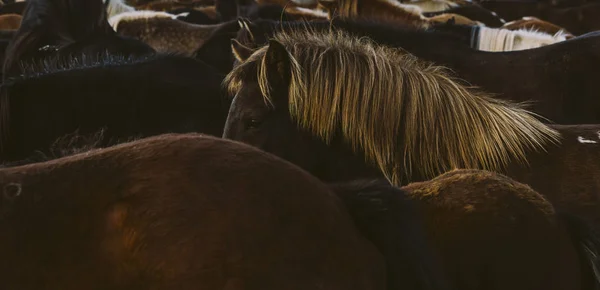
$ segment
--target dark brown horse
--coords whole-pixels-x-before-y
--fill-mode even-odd
[[[12,161],[28,158],[37,151],[47,154],[57,139],[75,132],[82,135],[90,135],[104,128],[103,139],[99,146],[108,146],[133,137],[144,137],[167,133],[178,133],[197,132],[218,136],[222,134],[229,104],[224,100],[220,84],[225,76],[205,64],[190,58],[176,56],[128,57],[107,54],[100,57],[81,55],[74,56],[65,64],[55,58],[46,58],[43,65],[29,67],[21,77],[7,79],[0,88],[0,97],[2,107],[0,155],[0,161]]]
[[[2,260],[0,266],[3,288],[28,290],[49,289],[157,289],[257,289],[354,289],[385,290],[385,266],[381,254],[356,229],[343,204],[324,184],[295,166],[269,154],[239,143],[197,135],[165,135],[47,162],[0,170],[1,201],[0,240]]]
[[[471,47],[477,47],[478,27],[460,26],[452,25],[435,27],[429,30],[417,30],[377,23],[355,21],[335,20],[331,23],[324,22],[299,23],[259,20],[251,22],[246,20],[237,38],[240,44],[253,49],[266,44],[269,38],[277,31],[293,31],[309,29],[315,31],[346,31],[358,37],[369,37],[378,43],[401,48],[420,58],[452,69],[460,79],[494,94],[495,98],[529,103],[529,109],[550,121],[562,124],[591,124],[600,123],[600,100],[597,96],[597,80],[600,76],[600,72],[596,68],[600,63],[600,34],[591,34],[535,49],[509,52],[492,52],[480,51]]]
[[[227,78],[231,93],[235,95],[223,136],[249,143],[288,159],[324,180],[348,180],[371,176],[384,176],[397,185],[412,181],[426,180],[453,168],[482,168],[502,172],[531,186],[549,198],[559,209],[583,215],[600,227],[599,179],[600,171],[600,126],[546,126],[521,107],[511,103],[491,98],[488,94],[461,85],[442,67],[424,62],[401,50],[375,44],[365,38],[356,38],[340,32],[294,32],[277,34],[277,40],[258,50],[234,70]]]

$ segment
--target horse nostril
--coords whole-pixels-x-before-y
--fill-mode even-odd
[[[18,197],[21,193],[22,189],[20,184],[14,183],[10,183],[6,185],[5,184],[3,193],[4,197],[5,198],[9,200],[13,200]]]

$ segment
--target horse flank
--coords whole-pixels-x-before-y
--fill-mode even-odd
[[[387,179],[396,185],[402,184],[403,174],[410,179],[414,171],[426,178],[431,178],[449,170],[459,168],[485,169],[495,171],[502,170],[511,160],[527,164],[526,155],[529,150],[544,150],[545,145],[559,141],[559,134],[539,121],[520,105],[493,98],[487,94],[461,85],[442,67],[419,60],[414,56],[401,50],[375,44],[369,38],[354,38],[343,32],[286,31],[276,34],[275,39],[287,49],[291,63],[291,77],[289,89],[289,115],[303,128],[329,143],[339,133],[357,152],[362,151],[369,160],[378,166]],[[267,103],[274,104],[267,75],[266,52],[269,47],[263,47],[230,73],[225,80],[231,93],[235,94],[242,85],[244,76],[248,76],[255,67],[262,93]]]

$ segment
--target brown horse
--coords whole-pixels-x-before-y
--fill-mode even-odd
[[[160,53],[174,53],[186,56],[192,56],[204,43],[214,31],[221,27],[221,24],[211,25],[199,25],[188,23],[175,19],[176,15],[160,12],[136,11],[119,14],[111,18],[110,23],[117,33],[122,36],[129,37],[140,40],[147,44]]]
[[[518,105],[495,99],[484,93],[461,85],[444,68],[418,59],[404,51],[372,43],[369,39],[353,37],[341,32],[299,32],[277,33],[271,44],[258,50],[232,71],[227,78],[229,89],[235,95],[225,127],[224,136],[249,143],[288,159],[324,180],[345,180],[371,176],[384,176],[396,185],[427,179],[454,168],[478,168],[501,172],[524,182],[548,197],[559,209],[583,215],[600,227],[600,206],[598,202],[600,165],[596,160],[600,157],[600,126],[546,126]]]
[[[417,231],[412,224],[407,226],[406,221],[423,223],[434,250],[433,254],[440,258],[446,271],[445,277],[454,289],[593,289],[598,282],[593,273],[597,266],[588,264],[589,254],[585,252],[586,246],[578,245],[583,270],[586,272],[583,285],[579,284],[577,276],[571,267],[560,263],[575,263],[571,243],[565,236],[565,226],[570,230],[575,240],[584,240],[593,252],[597,240],[579,220],[563,215],[557,216],[552,206],[539,194],[528,187],[502,175],[485,171],[469,170],[455,170],[429,181],[411,184],[399,190],[374,183],[351,182],[355,187],[344,186],[336,191],[346,203],[353,216],[359,216],[357,224],[363,232],[380,231],[392,236],[395,231],[392,227],[400,228],[414,236]],[[379,245],[376,233],[369,238]],[[390,253],[389,247],[383,247],[383,253]],[[403,198],[412,201],[407,206]],[[552,272],[560,277],[552,278]],[[399,266],[390,264],[390,269]],[[396,239],[387,237],[388,242]],[[365,219],[372,222],[364,224]]]
[[[534,49],[506,52],[489,52],[479,50],[484,42],[484,36],[494,31],[485,27],[450,25],[439,25],[427,30],[418,30],[372,22],[335,19],[330,22],[320,21],[306,22],[277,22],[265,20],[245,21],[236,39],[245,46],[253,49],[267,44],[269,38],[279,31],[311,30],[316,31],[345,31],[357,37],[367,37],[374,40],[378,43],[403,49],[423,60],[450,68],[467,85],[471,84],[491,93],[495,98],[528,103],[530,110],[541,116],[543,122],[555,122],[561,124],[600,124],[600,100],[597,96],[597,80],[600,76],[600,71],[594,69],[599,65],[600,55],[597,48],[600,41],[600,33],[594,33]],[[519,41],[521,44],[536,45],[542,44],[547,41],[538,42],[533,38],[522,38],[528,42]],[[512,44],[518,44],[515,32]],[[557,40],[558,35],[549,37]],[[498,37],[490,39],[498,41]]]
[[[164,135],[51,161],[0,170],[0,183],[2,190],[0,244],[2,248],[1,277],[4,289],[157,289],[322,289],[356,289],[385,290],[385,268],[381,254],[356,229],[344,206],[324,184],[295,166],[278,158],[243,144],[199,135]]]

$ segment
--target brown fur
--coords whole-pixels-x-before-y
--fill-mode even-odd
[[[448,13],[444,13],[446,14],[442,14],[434,16],[428,18],[430,22],[441,23],[447,23],[450,21],[454,21],[454,24],[459,25],[479,26],[483,24],[482,23],[477,21],[474,21],[466,17],[456,14]]]
[[[285,9],[285,13],[293,19],[296,20],[312,21],[313,20],[325,20],[329,19],[329,15],[327,13],[315,10],[302,8],[300,7],[286,7]]]
[[[540,19],[535,17],[524,17],[521,19],[509,22],[502,26],[502,28],[510,30],[518,30],[522,29],[533,30],[550,34],[551,35],[555,35],[559,33],[564,34],[567,38],[571,38],[575,37],[575,36],[563,28],[549,22]]]
[[[429,181],[414,183],[402,188],[416,201],[424,217],[427,231],[442,260],[448,276],[454,283],[456,289],[581,289],[581,276],[577,252],[564,225],[559,221],[552,205],[539,194],[526,185],[517,182],[503,175],[485,171],[469,170],[456,170],[444,174]]]
[[[19,29],[21,23],[22,17],[21,15],[15,14],[6,14],[4,15],[0,15],[0,30],[15,30]]]
[[[338,16],[342,18],[349,18],[358,19],[363,18],[402,24],[420,28],[425,28],[429,26],[428,20],[416,11],[410,11],[400,6],[406,4],[401,4],[392,0],[319,0],[320,7],[327,9],[326,11],[332,16]],[[419,9],[415,5],[414,8]]]
[[[165,53],[175,53],[188,56],[192,56],[195,51],[200,48],[214,30],[221,26],[219,25],[197,25],[184,22],[176,19],[157,17],[152,18],[130,19],[124,19],[119,22],[117,28],[117,33],[121,35],[136,38],[146,43],[158,52]]]
[[[47,162],[0,170],[0,188],[3,192],[0,223],[3,229],[0,233],[0,276],[4,288],[29,290],[46,289],[78,290],[83,289],[151,289],[155,290],[188,289],[314,289],[315,285],[328,289],[357,289],[385,290],[383,261],[373,246],[362,238],[355,228],[343,205],[325,185],[290,163],[246,145],[226,140],[191,134],[187,135],[163,135]]]

